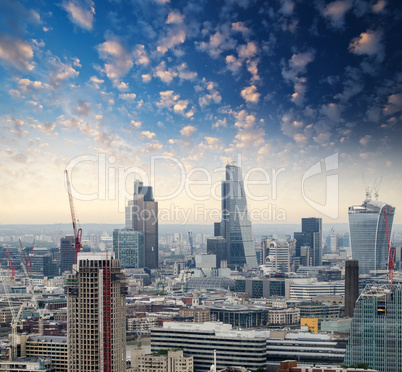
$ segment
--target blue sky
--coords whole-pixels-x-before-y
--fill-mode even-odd
[[[35,223],[68,222],[70,218],[63,170],[76,160],[77,166],[70,168],[73,186],[77,191],[76,207],[82,222],[124,222],[121,205],[132,190],[133,173],[143,173],[154,186],[161,208],[170,211],[177,206],[191,212],[188,222],[209,223],[213,220],[207,211],[220,208],[219,199],[212,197],[214,185],[225,177],[220,167],[236,160],[245,174],[252,169],[250,180],[257,180],[270,175],[270,183],[250,186],[250,208],[254,210],[276,209],[285,214],[284,221],[273,216],[264,222],[255,218],[255,223],[269,222],[296,223],[304,216],[324,217],[324,222],[347,222],[347,206],[360,203],[364,198],[363,171],[368,185],[382,176],[379,198],[397,207],[395,222],[402,223],[397,212],[402,206],[400,173],[402,94],[401,33],[402,8],[397,0],[347,0],[325,1],[278,0],[264,1],[242,0],[208,1],[140,0],[76,1],[70,0],[49,2],[4,0],[0,4],[0,117],[1,223]],[[336,214],[318,212],[305,198],[325,205],[326,178],[322,175],[311,176],[301,188],[303,175],[311,166],[336,153],[339,167],[331,172],[338,176],[339,199],[330,195],[339,207]],[[190,192],[179,189],[181,172],[195,183]],[[165,222],[179,223],[177,216],[170,216]],[[212,175],[209,184],[199,184],[207,178],[206,171]],[[196,207],[208,217],[196,218]],[[273,175],[278,169],[284,169],[274,182]],[[151,169],[154,161],[157,165],[155,173]],[[81,197],[95,192],[96,197]]]

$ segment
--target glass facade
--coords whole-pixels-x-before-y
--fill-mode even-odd
[[[250,268],[254,268],[258,267],[255,248],[247,206],[247,202],[240,168],[233,165],[226,165],[226,181],[222,181],[222,216],[221,229],[223,237],[228,241],[228,266],[233,268],[246,265]]]
[[[123,230],[116,229],[113,233],[113,250],[116,255],[116,258],[120,260],[121,266],[124,268],[140,268],[144,267],[145,246],[144,245],[144,233],[140,231],[135,231],[131,229],[121,229]]]
[[[366,363],[381,372],[396,372],[402,370],[402,290],[401,285],[395,286],[384,285],[380,287],[367,287],[362,293],[356,303],[347,347],[345,355],[344,363],[348,365],[362,363]]]
[[[349,224],[352,258],[359,261],[359,268],[360,274],[368,274],[373,270],[387,270],[388,257],[388,253],[384,215],[383,210],[387,211],[389,230],[391,234],[393,220],[395,208],[379,201],[367,200],[361,205],[349,207]]]

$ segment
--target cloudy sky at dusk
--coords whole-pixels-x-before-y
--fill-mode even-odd
[[[402,223],[401,129],[402,121],[402,8],[399,0],[266,0],[179,1],[171,0],[81,0],[31,1],[3,0],[0,4],[0,172],[0,223],[49,223],[70,222],[70,215],[63,171],[68,167],[76,194],[75,203],[81,222],[123,223],[126,198],[132,191],[134,174],[152,184],[166,223],[184,222],[178,213],[188,213],[188,222],[207,223],[219,219],[219,182],[225,177],[222,167],[235,160],[253,183],[247,187],[254,223],[279,222],[299,223],[301,217],[316,216],[327,222],[347,222],[347,206],[362,203],[364,196],[363,171],[368,185],[382,177],[378,198],[396,207],[395,223]],[[323,173],[314,171],[302,182],[307,169],[329,156],[331,165],[325,173],[325,163],[321,162]],[[325,188],[331,185],[327,200]]]

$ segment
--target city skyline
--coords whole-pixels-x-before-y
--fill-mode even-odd
[[[365,198],[364,174],[368,185],[382,177],[379,199],[396,207],[394,224],[402,223],[398,212],[402,207],[401,149],[402,73],[399,64],[402,8],[396,0],[347,0],[303,2],[294,0],[255,1],[251,0],[227,0],[217,3],[209,1],[129,0],[91,1],[62,0],[58,3],[28,2],[7,0],[0,3],[0,78],[2,82],[0,112],[1,224],[70,222],[70,215],[63,171],[69,167],[73,188],[79,193],[74,200],[80,223],[124,223],[124,209],[133,194],[132,187],[135,177],[152,187],[155,199],[159,201],[161,224],[193,223],[207,225],[220,220],[219,184],[224,178],[224,167],[234,161],[250,181],[266,180],[245,188],[252,223],[299,223],[301,217],[321,217],[324,223],[348,223],[348,206],[360,204]]]

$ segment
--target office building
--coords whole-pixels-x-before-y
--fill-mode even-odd
[[[285,277],[281,274],[278,274],[271,277],[272,278],[256,279],[247,278],[241,279],[236,279],[235,284],[235,291],[240,293],[244,293],[248,294],[252,298],[259,298],[280,297],[284,297],[286,293]]]
[[[21,347],[22,356],[31,357],[46,357],[50,358],[53,364],[55,372],[68,372],[68,354],[67,337],[61,336],[45,336],[29,336]]]
[[[241,169],[234,165],[226,165],[226,180],[222,182],[222,210],[221,233],[223,237],[227,240],[228,264],[229,268],[238,268],[247,265],[248,268],[254,268],[258,267],[254,242],[251,228],[251,224],[248,213],[247,204],[242,178]]]
[[[266,362],[266,337],[261,336],[257,331],[247,331],[233,330],[231,325],[217,322],[195,323],[165,322],[162,327],[151,329],[151,351],[156,352],[160,350],[178,349],[182,349],[184,353],[194,357],[194,367],[197,372],[209,372],[214,359],[214,350],[216,350],[217,360],[217,369],[222,369],[229,366],[235,366],[240,365],[254,371],[260,368],[265,368]]]
[[[113,232],[113,251],[115,254],[117,259],[119,259],[122,268],[143,268],[145,264],[145,253],[144,236],[144,232],[140,231],[135,231],[132,229],[115,229]]]
[[[125,309],[127,288],[125,284],[125,277],[121,270],[119,260],[114,259],[112,254],[104,253],[79,253],[77,258],[78,262],[73,268],[74,274],[68,275],[65,279],[65,290],[67,297],[68,319],[68,330],[67,334],[68,342],[68,372],[75,372],[123,372],[126,367],[126,316]]]
[[[260,264],[265,266],[271,270],[269,271],[273,273],[282,272],[290,272],[290,250],[289,245],[287,241],[278,239],[270,238],[262,238],[261,245]]]
[[[359,297],[356,303],[346,351],[344,363],[347,365],[365,363],[382,372],[394,372],[402,370],[402,289],[401,285],[383,285],[373,287],[367,286]]]
[[[359,295],[359,266],[357,260],[346,260],[345,265],[345,317],[352,317],[354,309],[355,303]]]
[[[385,203],[375,200],[370,200],[366,199],[362,205],[357,205],[349,207],[349,226],[351,245],[352,258],[359,261],[359,270],[360,274],[370,274],[370,271],[387,270],[388,256],[388,252],[384,214],[385,210],[387,213],[388,224],[390,235],[391,233],[395,208]]]
[[[219,222],[215,222],[214,225],[214,237],[221,236],[221,223]]]
[[[132,227],[134,231],[142,231],[144,234],[144,245],[145,249],[144,266],[150,269],[158,269],[158,202],[154,201],[152,187],[148,186],[143,186],[142,182],[136,180],[134,184],[134,198],[131,206],[132,211],[131,215],[132,219]]]
[[[290,289],[289,296],[290,299],[311,299],[318,296],[328,297],[335,296],[339,297],[343,297],[345,293],[345,286],[344,281],[324,282],[317,282],[306,280],[294,280],[294,282],[290,284],[289,291]]]
[[[74,236],[66,236],[66,237],[60,239],[60,274],[61,274],[66,271],[70,271],[71,273],[72,267],[72,266],[75,262],[75,255]]]
[[[0,372],[35,372],[39,371],[46,372],[55,372],[55,370],[51,360],[48,358],[39,358],[35,357],[25,358],[21,357],[10,361],[0,361]]]
[[[309,262],[307,262],[307,266],[321,266],[322,262],[322,218],[309,217],[311,218],[302,218],[302,232],[294,232],[294,238],[296,241],[296,257],[302,257],[302,247],[310,246],[310,250],[308,254],[304,253],[304,255],[308,257]]]
[[[215,236],[215,237],[207,239],[207,254],[210,255],[215,255],[216,257],[216,262],[215,267],[219,268],[223,267],[227,264],[228,256],[227,248],[228,248],[227,244],[227,240],[220,236]]]
[[[193,356],[185,356],[182,350],[168,350],[166,354],[145,354],[145,350],[142,349],[138,350],[133,350],[131,353],[131,367],[134,372],[194,372],[193,360]]]

